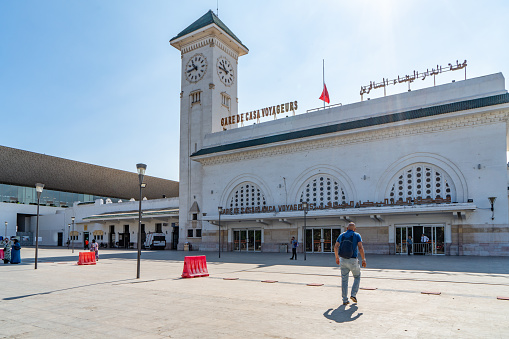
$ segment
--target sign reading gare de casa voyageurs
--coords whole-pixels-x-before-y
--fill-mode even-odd
[[[377,207],[389,206],[430,204],[451,203],[451,197],[445,198],[434,198],[436,199],[429,198],[425,199],[419,198],[412,200],[410,197],[405,200],[396,200],[392,198],[390,199],[385,198],[383,202],[370,202],[370,201],[354,203],[354,201],[342,204],[335,202],[321,205],[312,203],[309,204],[309,210],[343,209],[350,208]],[[303,211],[304,209],[301,203],[299,204],[262,206],[239,208],[229,208],[223,209],[221,214],[232,215],[258,213],[276,213],[280,212]]]
[[[298,108],[298,101],[293,101],[289,102],[256,110],[227,117],[221,119],[221,126],[227,126],[233,124],[241,123],[246,122],[253,120],[259,121],[260,118],[271,116],[275,116],[286,112],[291,112],[295,113]]]

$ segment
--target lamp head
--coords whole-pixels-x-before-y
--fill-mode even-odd
[[[492,205],[493,205],[496,199],[496,197],[488,197],[489,200]]]
[[[140,163],[136,165],[137,169],[137,172],[139,177],[139,181],[140,185],[143,183],[143,179],[145,174],[147,165],[142,163]]]
[[[5,225],[7,228],[8,223],[9,222],[5,221]]]
[[[222,206],[219,206],[218,209],[219,214],[222,214],[223,210]]]
[[[39,194],[43,192],[44,184],[40,183],[36,183],[36,192]]]
[[[303,201],[302,204],[303,209],[306,210],[308,209],[308,202],[307,201]]]
[[[74,215],[73,217],[71,217],[72,222],[74,223],[75,219]]]

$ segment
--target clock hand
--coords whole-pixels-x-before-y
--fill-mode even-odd
[[[225,68],[221,67],[218,67],[222,70],[227,74],[229,73]]]

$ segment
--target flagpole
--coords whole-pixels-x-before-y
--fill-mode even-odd
[[[323,61],[323,89],[325,89],[324,74],[324,58]],[[325,110],[325,100],[323,100],[324,108]]]

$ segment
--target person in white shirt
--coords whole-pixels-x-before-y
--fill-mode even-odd
[[[431,240],[424,234],[422,234],[421,239],[421,243],[425,244],[423,249],[425,253],[429,253],[431,249],[429,242]]]

